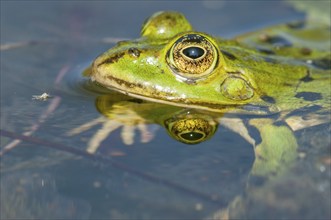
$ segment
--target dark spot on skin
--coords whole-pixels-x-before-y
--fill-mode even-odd
[[[246,127],[247,127],[249,135],[255,140],[255,144],[256,146],[260,144],[262,141],[262,139],[260,133],[256,127],[251,125],[248,122],[250,121],[246,120],[244,122]]]
[[[116,82],[119,85],[125,85],[125,87],[130,88],[138,87],[139,88],[143,88],[143,85],[139,83],[130,83],[124,80],[120,79],[117,78],[112,76],[108,76],[107,78],[111,80]]]
[[[229,60],[236,60],[237,58],[231,53],[227,51],[223,50],[221,50],[222,54],[226,56]]]
[[[121,86],[123,86],[127,88],[134,88],[145,89],[145,86],[143,84],[139,83],[131,83],[121,79],[119,79],[115,77],[111,76],[107,76],[108,79],[112,81]],[[161,93],[159,92],[155,89],[154,88],[152,92],[151,90],[151,95],[152,93],[155,97],[159,97],[164,96],[164,97],[173,96],[173,94],[164,92],[165,93]],[[143,100],[139,101],[138,102],[139,98],[138,100],[137,98],[135,102],[139,103],[144,101]],[[131,99],[130,101],[134,100],[135,99]],[[124,93],[127,95],[128,95],[128,93]]]
[[[137,58],[140,56],[141,51],[138,49],[134,47],[130,48],[129,47],[128,52],[129,54],[134,57]]]
[[[171,15],[167,15],[163,18],[166,20],[167,20],[169,26],[171,27],[172,26],[176,26],[177,25],[177,21],[176,17],[170,16]]]
[[[261,41],[271,44],[276,47],[291,47],[292,45],[292,43],[285,38],[280,36],[274,35],[276,36],[272,36],[264,34],[265,35],[261,35],[260,38]]]
[[[230,71],[226,73],[230,74],[237,75],[243,74],[239,71],[234,71],[230,72]]]
[[[281,120],[280,121],[276,121],[272,124],[279,127],[281,126],[285,126],[288,127],[288,126],[285,121]]]
[[[298,98],[302,98],[307,101],[314,101],[322,99],[322,97],[321,93],[311,92],[300,92],[296,94],[295,97]]]
[[[242,108],[242,109],[247,111],[250,112],[262,112],[266,114],[270,114],[271,113],[269,109],[269,107],[265,106],[259,106],[247,104],[248,105],[244,105]]]
[[[320,69],[326,70],[330,70],[331,68],[331,59],[329,58],[320,58],[322,59],[318,59],[312,60],[312,65]]]
[[[305,77],[304,75],[304,77],[300,79],[300,81],[305,82],[310,82],[314,79],[311,77],[311,74],[309,70],[307,70],[307,73]]]
[[[266,177],[251,175],[249,177],[249,185],[252,186],[256,187],[263,186],[264,186],[268,179]]]
[[[300,52],[302,53],[300,54],[307,56],[305,55],[310,55],[312,51],[312,50],[306,47],[302,48],[301,48]]]
[[[291,113],[287,115],[287,117],[296,116],[300,116],[319,111],[321,108],[322,110],[322,106],[318,105],[313,105],[311,106],[305,107],[298,109],[295,110],[291,112]]]
[[[269,103],[273,104],[276,103],[274,98],[270,96],[265,95],[261,97],[262,100]]]
[[[285,82],[284,84],[283,82],[283,86],[287,86],[292,87],[293,85],[293,84]]]
[[[291,22],[287,24],[288,27],[292,29],[301,29],[305,27],[305,22],[303,21],[297,21],[295,22]]]
[[[133,99],[127,100],[130,102],[136,103],[140,104],[143,103],[143,100],[135,98]]]
[[[126,44],[130,41],[126,40],[121,40],[123,41],[118,41],[117,44],[117,46],[121,46]]]
[[[97,65],[100,66],[104,64],[110,64],[116,62],[122,57],[124,56],[124,51],[123,53],[119,53],[114,55],[114,56],[108,58],[102,62]]]
[[[257,155],[257,159],[259,159],[261,161],[266,161],[268,160],[264,157],[260,155]]]
[[[262,53],[270,55],[272,55],[276,53],[274,51],[267,48],[262,48],[260,47],[256,49]]]
[[[264,61],[270,63],[272,63],[275,64],[280,62],[278,61],[277,60],[270,57],[264,57]]]

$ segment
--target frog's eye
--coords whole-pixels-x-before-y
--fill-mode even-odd
[[[167,54],[167,60],[168,64],[174,73],[179,76],[185,79],[197,79],[202,78],[210,74],[214,70],[217,65],[218,61],[218,52],[214,44],[205,37],[199,34],[186,34],[178,39],[173,45],[170,49]]]
[[[202,118],[187,118],[183,119],[169,120],[165,122],[166,127],[170,135],[176,139],[184,143],[189,144],[196,144],[206,140],[211,137],[214,133],[216,129],[217,125],[213,122],[212,124],[211,122]]]

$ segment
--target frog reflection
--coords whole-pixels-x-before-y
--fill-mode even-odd
[[[217,129],[218,125],[224,126],[243,137],[252,146],[255,153],[255,160],[251,174],[265,176],[279,172],[288,166],[296,157],[297,143],[292,131],[289,126],[283,124],[277,125],[270,123],[273,119],[265,118],[258,118],[242,119],[238,117],[224,117],[223,113],[208,112],[196,109],[188,109],[175,106],[152,102],[145,101],[120,94],[120,93],[113,92],[110,94],[99,96],[96,100],[96,106],[98,110],[103,116],[74,129],[69,132],[69,135],[74,135],[89,129],[98,124],[103,125],[89,141],[87,149],[88,153],[95,153],[98,149],[103,141],[115,130],[122,127],[121,136],[124,143],[129,145],[134,143],[135,128],[141,132],[140,141],[144,143],[150,142],[154,138],[154,133],[150,130],[148,126],[154,124],[158,124],[165,127],[170,136],[179,141],[188,144],[196,144],[209,139],[214,135]],[[252,137],[248,130],[258,130],[258,137]]]
[[[134,141],[135,129],[139,130],[141,137],[140,142],[145,143],[151,141],[155,133],[149,130],[148,125],[153,124],[158,124],[166,128],[169,135],[179,141],[188,144],[196,144],[207,140],[213,136],[218,126],[218,118],[224,114],[209,113],[199,110],[189,109],[163,104],[144,101],[126,96],[119,93],[114,93],[110,95],[104,95],[97,97],[95,104],[97,109],[103,116],[70,131],[68,135],[74,135],[89,129],[98,124],[103,124],[103,127],[89,140],[87,151],[91,153],[95,153],[103,140],[105,140],[110,133],[122,126],[121,137],[125,145],[132,145]]]

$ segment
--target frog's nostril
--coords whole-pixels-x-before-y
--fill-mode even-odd
[[[138,49],[134,47],[130,48],[128,50],[129,55],[133,57],[138,58],[140,55],[141,51]]]
[[[287,28],[288,27],[292,29],[302,29],[304,28],[306,24],[305,21],[297,21],[295,22],[291,22],[287,24]]]
[[[293,46],[291,42],[287,39],[285,37],[276,35],[272,36],[270,35],[264,34],[260,36],[259,39],[263,42],[271,44],[276,47],[289,47]]]

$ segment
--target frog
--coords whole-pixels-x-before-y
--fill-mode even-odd
[[[227,40],[213,37],[204,33],[193,31],[192,27],[182,14],[174,12],[160,12],[151,16],[143,25],[140,38],[130,41],[122,41],[112,48],[95,59],[90,69],[91,80],[99,83],[104,86],[131,96],[147,100],[185,107],[204,109],[209,111],[242,113],[249,114],[268,114],[298,109],[312,104],[317,101],[331,99],[328,91],[322,92],[320,88],[328,89],[329,82],[330,56],[329,45],[330,34],[326,29],[321,35],[316,33],[316,29],[308,27],[301,31],[294,28],[283,31],[286,27],[270,28],[289,36],[287,41],[283,36],[272,33],[263,35],[258,33],[238,37],[234,40]],[[306,43],[312,43],[317,49],[305,48]],[[305,41],[301,42],[297,37],[310,38],[311,42]],[[249,39],[254,37],[259,36],[258,42]],[[323,101],[322,105],[327,105],[328,101]],[[307,93],[311,98],[303,97]],[[295,41],[291,46],[289,40]]]
[[[92,140],[88,149],[91,154],[96,152],[102,140],[115,129],[123,126],[122,139],[128,144],[132,144],[134,127],[138,128],[142,134],[141,142],[149,142],[153,137],[145,125],[151,123],[157,123],[166,128],[171,136],[184,143],[195,144],[210,138],[215,132],[215,126],[218,122],[231,129],[253,145],[256,158],[252,170],[253,175],[266,176],[280,172],[297,157],[297,143],[293,132],[308,127],[330,122],[331,75],[330,30],[329,25],[298,21],[286,24],[282,24],[227,39],[213,36],[195,30],[182,13],[171,11],[161,11],[153,14],[142,25],[140,37],[134,40],[120,41],[112,48],[98,56],[82,74],[97,85],[109,90],[109,95],[118,97],[122,94],[130,99],[103,98],[96,102],[97,109],[106,117],[84,125],[71,131],[70,136],[79,133],[99,123],[106,125]],[[259,131],[258,142],[249,132],[247,127],[253,127]],[[207,123],[212,127],[208,136],[203,129],[196,131],[196,127],[208,127]],[[182,126],[168,126],[167,121],[173,117],[173,125],[179,122],[185,127],[184,132]],[[185,137],[193,138],[197,135],[203,137],[196,141],[188,141]],[[249,116],[247,120],[240,119],[242,115]],[[183,120],[188,122],[196,126],[187,126]],[[223,114],[234,116],[226,119]],[[140,100],[138,104],[129,100]],[[207,119],[201,115],[208,115],[211,117]],[[110,103],[107,107],[104,103]]]

